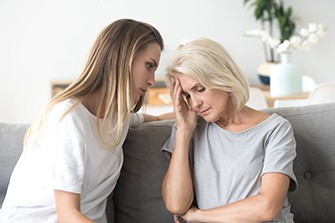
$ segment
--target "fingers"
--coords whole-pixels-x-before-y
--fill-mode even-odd
[[[172,91],[171,96],[174,102],[174,105],[177,106],[180,104],[181,96],[181,87],[179,79],[178,79],[174,77],[173,80],[173,86],[171,87]]]
[[[177,215],[172,216],[174,217],[174,222],[176,223],[180,223],[179,218]]]
[[[170,80],[170,95],[173,100],[173,95],[175,84],[175,77],[172,76]]]
[[[182,223],[183,221],[183,220],[180,216],[176,215],[174,215],[174,222],[177,223]]]
[[[174,91],[176,100],[178,101],[180,100],[181,92],[181,87],[179,79],[177,79],[175,83],[175,87]]]

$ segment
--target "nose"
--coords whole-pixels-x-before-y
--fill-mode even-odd
[[[202,104],[202,101],[196,97],[190,97],[190,99],[188,101],[189,104],[192,109],[195,110],[199,109]]]
[[[149,85],[152,86],[155,84],[155,73],[154,72],[150,74],[147,82],[148,82]]]

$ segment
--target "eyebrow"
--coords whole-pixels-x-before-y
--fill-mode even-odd
[[[150,58],[149,58],[154,64],[155,67],[159,66],[158,65],[158,63],[154,60],[156,59]]]

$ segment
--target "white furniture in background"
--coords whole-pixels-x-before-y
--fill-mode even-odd
[[[303,75],[302,78],[302,82],[303,98],[299,98],[291,99],[290,98],[284,99],[278,99],[274,100],[273,107],[290,107],[307,105],[308,101],[308,98],[311,92],[315,89],[317,85],[315,81],[312,77],[307,75]]]
[[[150,105],[144,104],[138,112],[153,115],[159,115],[167,113],[173,112],[173,106],[171,105]]]
[[[273,106],[274,107],[294,107],[307,105],[307,98],[305,99],[295,99],[275,100]]]
[[[335,102],[335,83],[321,83],[323,84],[318,84],[315,88],[310,94],[308,99],[307,100],[307,104],[315,104],[326,103]]]
[[[256,87],[250,87],[249,90],[249,101],[245,104],[248,105],[250,107],[258,110],[259,109],[264,109],[268,108],[268,106],[265,95],[261,89]]]
[[[303,92],[310,92],[314,90],[317,84],[315,80],[310,76],[306,75],[303,75],[302,78],[302,88]]]

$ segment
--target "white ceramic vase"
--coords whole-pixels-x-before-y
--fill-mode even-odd
[[[270,84],[270,93],[272,97],[281,97],[300,94],[302,93],[302,69],[296,65],[291,63],[291,54],[281,54],[281,63],[274,65],[270,66],[270,75],[271,79]]]

